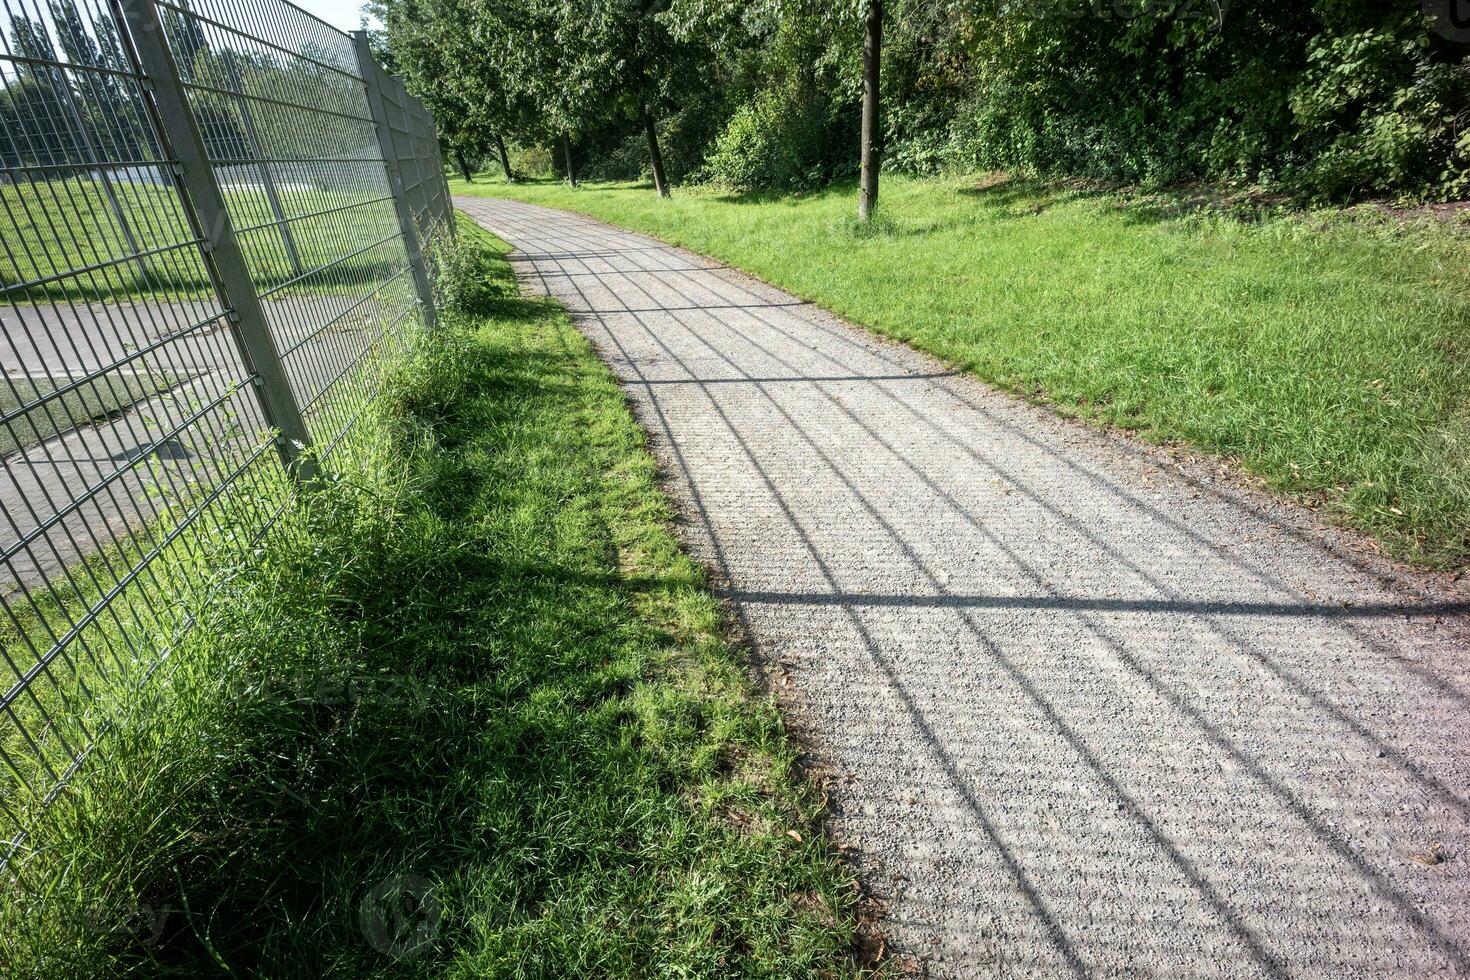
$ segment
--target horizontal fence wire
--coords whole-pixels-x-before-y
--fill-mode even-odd
[[[393,76],[385,76],[381,87],[394,154],[402,170],[405,196],[416,223],[422,228],[435,227],[449,222],[452,208],[433,118],[420,102],[407,93],[401,81]]]
[[[352,38],[283,0],[159,0],[153,5],[208,166],[248,272],[248,282],[225,282],[214,258],[218,237],[182,175],[176,130],[167,127],[121,4],[151,0],[0,0],[0,369],[0,514],[0,863],[23,853],[38,819],[83,765],[106,765],[107,731],[160,689],[154,677],[214,595],[221,571],[251,560],[299,491],[284,466],[260,389],[263,375],[239,327],[240,311],[257,306],[316,455],[326,466],[368,410],[386,369],[410,341],[425,311],[389,171],[404,173],[402,196],[424,235],[449,224],[451,211],[431,115],[390,76],[364,80]],[[388,81],[401,134],[381,140],[366,86]]]

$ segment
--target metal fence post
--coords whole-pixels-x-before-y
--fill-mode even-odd
[[[354,31],[353,38],[361,75],[366,85],[366,92],[391,190],[412,273],[421,304],[426,326],[431,330],[438,325],[432,291],[412,209],[409,204],[382,96],[380,75],[381,71],[373,56],[366,31]]]
[[[278,430],[277,448],[287,471],[299,482],[311,481],[316,475],[315,463],[302,453],[310,444],[310,436],[275,344],[200,131],[153,0],[112,0],[115,15],[126,22],[140,73],[152,83],[150,105],[161,133],[168,141],[190,207],[185,210],[199,237],[203,239],[202,259],[224,302],[233,337],[256,381],[256,389],[266,423]]]

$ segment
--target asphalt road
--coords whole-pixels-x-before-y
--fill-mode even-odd
[[[1056,419],[709,260],[588,219],[524,204],[466,197],[456,206],[518,248],[512,257],[528,290],[558,297],[625,386],[683,516],[681,533],[732,602],[763,668],[832,791],[833,834],[859,851],[867,883],[886,907],[890,944],[935,976],[1353,977],[1470,975],[1470,632],[1463,600],[1354,554],[1350,540],[1196,462]]]
[[[99,417],[71,420],[60,403],[34,410],[36,429],[23,417],[10,423],[5,453],[0,486],[0,598],[22,586],[43,592],[46,581],[60,582],[79,559],[125,537],[131,529],[160,518],[169,505],[193,498],[199,488],[229,477],[259,441],[263,426],[254,391],[240,384],[250,375],[217,308],[209,301],[154,302],[141,300],[121,303],[60,302],[45,305],[0,307],[0,370],[15,379],[45,379],[49,388],[115,365],[117,374],[152,377],[154,384],[95,382],[89,398]],[[295,295],[262,304],[301,404],[350,365],[371,337],[380,308],[349,295]],[[33,399],[35,388],[21,387],[22,401]]]

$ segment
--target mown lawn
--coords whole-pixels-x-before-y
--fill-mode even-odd
[[[817,828],[818,802],[800,772],[773,704],[754,693],[699,569],[678,550],[652,460],[611,376],[559,310],[518,296],[500,245],[486,240],[473,281],[455,291],[461,312],[393,382],[357,465],[314,494],[301,521],[225,582],[227,600],[213,604],[182,650],[167,696],[120,724],[101,757],[28,844],[28,859],[0,907],[0,972],[7,976],[806,977],[855,975],[856,888]]]
[[[189,300],[212,295],[212,286],[196,246],[182,244],[196,238],[176,192],[167,185],[116,179],[109,186],[90,176],[0,186],[0,294],[13,303],[123,302],[129,300]],[[289,220],[285,231],[276,223],[265,191],[255,184],[225,185],[224,192],[239,242],[260,291],[288,289],[307,294],[339,293],[377,281],[394,272],[403,259],[393,244],[369,247],[398,230],[390,204],[363,190],[289,185],[278,190],[278,200]]]
[[[880,216],[871,229],[856,226],[851,185],[803,196],[730,195],[709,189],[678,189],[671,200],[659,201],[645,185],[585,185],[576,191],[551,181],[512,185],[481,175],[473,185],[454,181],[453,192],[504,196],[579,211],[715,256],[877,331],[933,353],[991,383],[1072,414],[1226,457],[1269,484],[1375,536],[1386,552],[1433,568],[1456,568],[1470,562],[1470,232],[1409,225],[1369,212],[1237,214],[1179,207],[1178,196],[1141,197],[1052,184],[972,178],[928,182],[885,176]]]
[[[8,455],[16,449],[43,441],[68,425],[79,425],[93,419],[106,417],[167,389],[182,380],[174,376],[146,369],[117,374],[81,385],[53,401],[49,411],[34,409],[0,430],[0,456]],[[50,394],[71,381],[68,377],[29,374],[6,376],[6,384],[0,390],[0,415],[7,415]]]

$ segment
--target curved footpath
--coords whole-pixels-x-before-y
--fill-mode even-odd
[[[1211,478],[1208,468],[1055,418],[702,257],[578,216],[520,203],[464,197],[456,206],[510,243],[526,289],[560,299],[621,380],[667,474],[691,552],[711,566],[831,785],[834,835],[860,852],[868,883],[885,907],[888,941],[936,976],[1470,976],[1470,609],[1452,596],[1427,594],[1337,547],[1343,540],[1302,513]]]

